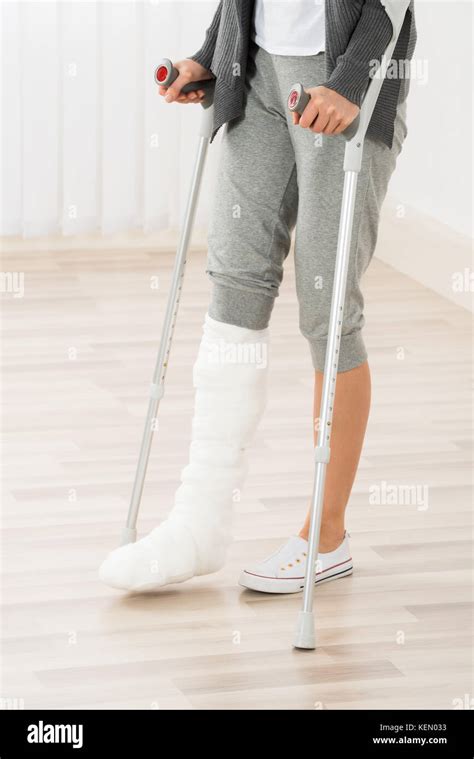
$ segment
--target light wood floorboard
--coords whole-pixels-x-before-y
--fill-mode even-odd
[[[3,270],[25,272],[25,298],[2,297],[3,481],[2,698],[23,698],[25,707],[116,709],[279,709],[452,708],[453,700],[472,693],[472,497],[471,324],[469,314],[376,259],[366,275],[367,336],[373,374],[373,408],[364,451],[348,514],[355,565],[354,576],[317,588],[318,651],[294,652],[291,643],[300,597],[260,596],[238,588],[236,582],[241,565],[267,554],[298,529],[308,502],[312,481],[311,417],[312,373],[307,346],[299,334],[292,261],[288,261],[283,289],[273,314],[270,401],[251,451],[251,468],[242,501],[236,506],[235,540],[227,567],[216,575],[165,589],[160,595],[128,597],[100,585],[95,571],[103,556],[117,544],[126,513],[173,260],[173,251],[155,253],[142,247],[136,250],[23,252],[4,256]],[[191,372],[209,292],[202,249],[190,255],[166,389],[140,519],[142,534],[166,514],[187,453],[192,405]],[[414,503],[370,503],[371,488],[383,484],[420,487],[423,498]],[[154,276],[159,278],[158,292],[149,286]]]

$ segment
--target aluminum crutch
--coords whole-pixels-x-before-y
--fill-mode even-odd
[[[326,467],[330,459],[330,446],[332,422],[345,296],[358,177],[361,167],[365,135],[393,54],[409,5],[411,0],[381,0],[392,23],[393,34],[379,67],[368,88],[358,117],[344,134],[348,141],[345,149],[344,168],[344,182],[331,306],[326,353],[317,442],[315,449],[315,473],[311,507],[309,541],[302,609],[298,616],[294,647],[300,649],[312,649],[316,648],[313,602],[319,545],[320,529],[324,498]],[[300,83],[291,89],[288,101],[288,108],[301,114],[309,101],[309,97]]]
[[[156,420],[160,401],[164,394],[164,384],[178,310],[187,256],[208,147],[213,129],[213,100],[214,80],[189,83],[181,91],[186,92],[204,88],[205,96],[202,102],[203,108],[199,132],[199,141],[183,223],[172,276],[172,280],[151,387],[148,407],[128,514],[121,538],[121,546],[135,541],[137,536],[136,527]],[[162,59],[155,71],[155,80],[157,84],[167,87],[176,79],[178,73],[169,59]]]

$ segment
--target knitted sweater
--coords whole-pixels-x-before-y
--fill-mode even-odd
[[[355,104],[360,105],[369,83],[374,60],[380,60],[392,36],[392,24],[380,0],[325,0],[326,26],[326,68],[327,80],[321,84],[336,91]],[[219,4],[202,46],[191,58],[212,72],[216,79],[214,98],[214,122],[212,139],[223,124],[239,116],[243,109],[248,50],[253,20],[254,0],[220,0]],[[406,76],[416,43],[416,30],[414,14],[414,0],[411,1],[393,56],[395,76],[386,76],[367,133],[391,147],[397,106],[407,96],[410,79]],[[312,82],[305,82],[305,86],[312,87]]]

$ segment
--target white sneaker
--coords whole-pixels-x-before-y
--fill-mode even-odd
[[[303,590],[306,567],[308,544],[306,540],[298,536],[292,536],[289,541],[276,552],[262,562],[242,571],[238,584],[252,590],[269,593],[296,593]],[[343,577],[352,574],[353,568],[347,532],[339,547],[330,553],[319,553],[316,569],[316,584]]]

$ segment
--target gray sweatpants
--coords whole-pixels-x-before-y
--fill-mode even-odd
[[[322,371],[324,364],[343,183],[344,137],[321,136],[293,124],[286,103],[291,86],[300,80],[307,88],[325,81],[324,53],[312,56],[274,56],[251,42],[247,75],[245,108],[242,116],[228,124],[224,133],[209,235],[208,272],[214,285],[208,314],[216,320],[255,330],[267,328],[283,274],[283,265],[290,247],[292,229],[296,226],[295,247],[295,268],[301,332],[309,341],[314,367]],[[367,137],[358,186],[341,345],[339,371],[347,371],[365,362],[367,355],[362,336],[364,299],[360,288],[360,280],[372,257],[376,242],[381,205],[406,133],[405,108],[403,103],[398,109],[392,149]]]

